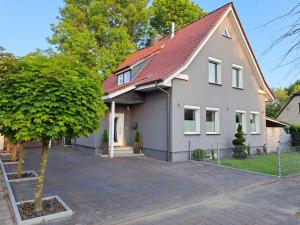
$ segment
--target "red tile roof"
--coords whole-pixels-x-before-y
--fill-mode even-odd
[[[189,60],[197,49],[206,38],[209,33],[216,25],[228,9],[232,7],[235,14],[236,12],[232,3],[228,3],[194,22],[176,31],[174,38],[164,37],[152,46],[140,50],[132,54],[122,63],[118,66],[117,71],[127,68],[144,59],[151,56],[150,60],[146,65],[134,78],[134,79],[127,83],[122,85],[117,85],[117,76],[114,74],[110,75],[107,80],[104,81],[103,86],[105,92],[110,94],[129,86],[134,85],[140,85],[150,83],[157,81],[163,81],[172,75],[184,66]],[[264,83],[269,91],[273,95],[266,83],[263,76],[262,78]],[[250,50],[253,56],[254,54],[250,46]],[[259,72],[262,74],[260,69],[258,65]],[[250,45],[246,37],[247,44]],[[243,34],[245,35],[243,28],[242,30]],[[257,64],[257,60],[253,57]]]
[[[107,93],[111,93],[133,84],[138,85],[165,79],[167,78],[181,68],[189,59],[197,48],[216,24],[222,16],[233,3],[229,3],[208,14],[197,21],[182,28],[176,31],[173,40],[166,36],[152,46],[139,50],[131,55],[119,66],[117,71],[130,66],[141,60],[146,58],[153,54],[154,54],[149,62],[132,81],[122,85],[117,85],[117,76],[113,74],[106,79],[103,84],[104,91]]]

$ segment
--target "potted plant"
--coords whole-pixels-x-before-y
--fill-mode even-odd
[[[109,148],[108,141],[109,143],[108,133],[106,129],[105,129],[103,133],[102,139],[103,145],[102,154],[104,155],[108,155],[109,153]]]
[[[141,151],[141,146],[140,137],[140,133],[137,129],[135,133],[134,144],[133,148],[134,150],[134,154],[139,154]]]

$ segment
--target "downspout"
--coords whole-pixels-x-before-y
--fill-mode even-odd
[[[156,83],[156,88],[166,94],[167,94],[167,161],[170,161],[170,96],[169,92],[161,88],[157,82]]]

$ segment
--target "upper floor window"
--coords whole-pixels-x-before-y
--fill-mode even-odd
[[[250,122],[251,130],[251,134],[258,134],[260,133],[259,118],[259,113],[257,112],[250,112]]]
[[[243,89],[243,67],[241,66],[236,65],[232,65],[232,87],[237,88]]]
[[[222,84],[221,75],[221,65],[222,61],[214,58],[209,57],[209,63],[208,68],[209,74],[209,83],[216,84]]]
[[[184,106],[184,133],[187,134],[200,134],[200,108],[195,106]]]
[[[118,85],[119,85],[130,82],[131,78],[131,72],[129,71],[126,72],[119,75],[118,76]]]

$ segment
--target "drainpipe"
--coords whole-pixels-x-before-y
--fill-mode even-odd
[[[167,161],[170,161],[170,96],[169,92],[161,88],[158,84],[157,82],[156,85],[157,89],[161,91],[166,94],[167,94]]]

